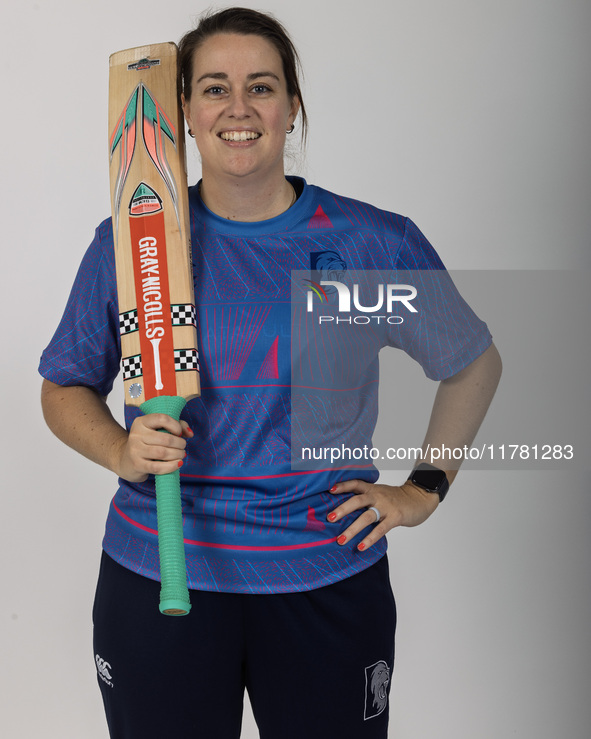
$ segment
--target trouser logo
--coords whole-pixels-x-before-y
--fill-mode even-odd
[[[382,661],[378,661],[377,663],[365,668],[366,687],[365,694],[365,704],[364,721],[378,716],[386,709],[388,698],[388,688],[390,680],[390,670],[386,662]]]
[[[96,653],[95,658],[98,673],[101,680],[111,687],[113,688],[112,677],[109,671],[111,669],[111,665],[102,658]]]

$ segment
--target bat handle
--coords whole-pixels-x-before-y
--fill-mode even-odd
[[[180,474],[178,470],[172,473],[155,476],[158,529],[158,541],[160,561],[161,588],[159,609],[162,614],[179,616],[188,614],[191,608],[188,589],[183,533],[180,485]],[[156,396],[143,403],[140,409],[145,413],[163,413],[178,421],[186,403],[185,399],[177,396]]]

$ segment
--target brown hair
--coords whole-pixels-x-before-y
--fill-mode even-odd
[[[272,15],[241,7],[235,7],[204,15],[195,29],[185,34],[179,43],[179,81],[180,89],[186,100],[190,100],[192,90],[193,62],[195,51],[210,37],[220,33],[259,36],[271,42],[281,57],[288,95],[292,98],[297,97],[300,103],[300,112],[302,123],[302,140],[306,139],[308,123],[299,80],[299,72],[301,65],[298,53],[285,28]]]

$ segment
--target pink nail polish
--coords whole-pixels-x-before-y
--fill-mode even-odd
[[[337,516],[337,515],[334,511],[327,516],[327,517],[330,522],[334,522],[336,520]]]
[[[364,542],[361,542],[357,547],[359,551],[364,551],[366,547],[366,546]]]
[[[346,537],[343,533],[343,535],[341,535],[337,538],[337,542],[339,545],[343,545],[346,541]]]

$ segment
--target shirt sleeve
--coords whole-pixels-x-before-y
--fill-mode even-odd
[[[83,258],[73,285],[63,316],[53,337],[41,357],[39,372],[45,378],[59,385],[67,386],[80,385],[93,388],[102,396],[108,395],[119,372],[121,358],[114,252],[111,223],[110,219],[100,225],[91,244]]]
[[[397,282],[408,284],[416,289],[417,295],[410,303],[417,312],[399,310],[403,323],[389,325],[388,343],[392,346],[402,349],[420,364],[427,377],[436,380],[446,379],[458,373],[484,352],[492,342],[492,337],[485,322],[478,317],[462,297],[435,250],[412,221],[407,220],[404,237],[397,255]]]

